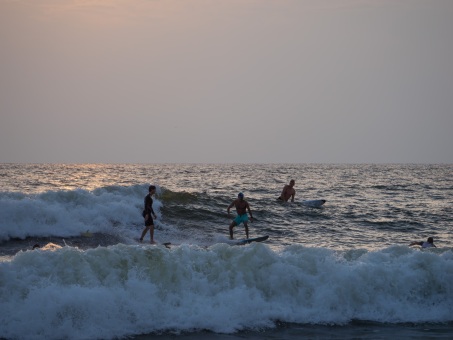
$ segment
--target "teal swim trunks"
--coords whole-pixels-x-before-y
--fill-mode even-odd
[[[237,224],[235,225],[240,225],[241,223],[248,222],[248,216],[247,214],[243,214],[241,215],[237,215],[234,220],[234,222]]]

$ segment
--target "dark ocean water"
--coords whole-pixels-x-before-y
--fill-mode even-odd
[[[11,339],[109,339],[133,336],[139,339],[160,338],[272,339],[321,338],[449,338],[453,332],[453,165],[386,165],[210,164],[114,165],[0,164],[0,310],[0,337]],[[225,210],[239,192],[243,192],[257,221],[250,224],[250,237],[269,235],[268,241],[244,246],[230,246],[227,227],[231,221]],[[144,224],[140,213],[149,183],[158,186],[153,206],[157,214],[155,237],[159,243],[172,242],[171,248],[136,243]],[[275,200],[290,179],[295,179],[296,202],[283,204]],[[433,236],[437,248],[423,250],[408,246],[411,241],[423,241]],[[326,199],[326,204],[320,208],[306,207],[303,200]],[[244,227],[235,227],[235,238],[245,238]],[[31,250],[35,243],[42,245],[39,250]]]

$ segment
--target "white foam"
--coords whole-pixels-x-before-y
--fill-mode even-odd
[[[29,195],[5,193],[0,193],[0,241],[8,240],[12,238],[41,237],[53,236],[64,237],[78,236],[85,231],[113,233],[115,228],[122,229],[118,231],[130,230],[131,226],[143,227],[143,219],[141,215],[143,208],[143,201],[146,191],[143,186],[122,187],[113,186],[89,191],[80,189],[72,191],[51,191],[35,195]],[[155,198],[153,204],[157,217],[161,219],[161,212],[162,202]]]
[[[9,261],[0,263],[0,338],[59,339],[109,338],[167,330],[182,331],[204,329],[222,333],[273,326],[275,320],[300,323],[341,324],[355,319],[382,322],[444,322],[453,320],[453,256],[451,252],[439,253],[414,250],[407,247],[393,247],[376,252],[335,252],[327,249],[291,246],[277,252],[262,244],[233,247],[223,244],[217,244],[207,249],[184,245],[169,250],[162,246],[119,245],[82,251],[68,246],[50,251],[40,250],[20,252]]]

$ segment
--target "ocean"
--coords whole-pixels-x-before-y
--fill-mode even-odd
[[[381,164],[186,164],[0,164],[0,339],[7,339],[248,339],[380,339],[395,338],[444,339],[453,338],[453,165]],[[250,237],[269,235],[268,241],[240,246],[230,243],[228,229],[231,220],[226,208],[243,191],[256,220],[249,224]],[[153,207],[157,215],[155,235],[158,245],[149,245],[149,233],[142,244],[138,242],[143,226],[143,201],[151,183],[157,186]],[[295,180],[295,202],[282,203],[276,200],[282,189],[291,179]],[[433,236],[436,248],[422,249],[409,243],[425,241]],[[320,208],[304,206],[303,200],[325,199],[326,203]],[[234,229],[235,239],[246,238],[242,224]]]

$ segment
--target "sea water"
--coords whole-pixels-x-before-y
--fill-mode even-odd
[[[194,164],[124,165],[0,164],[0,339],[110,339],[132,337],[139,339],[169,338],[264,339],[333,338],[448,338],[453,336],[453,165],[400,165]],[[228,226],[232,220],[226,208],[243,191],[256,220],[249,224],[251,237],[270,235],[266,242],[233,247],[229,241]],[[137,241],[143,229],[143,201],[150,183],[158,186],[153,206],[157,215],[155,235],[158,245],[150,245],[148,234],[143,244]],[[280,203],[276,199],[289,179],[295,179],[296,198],[294,203]],[[425,249],[408,245],[414,241],[424,241],[432,236],[437,248]],[[305,207],[302,200],[327,199],[323,208]],[[243,225],[233,229],[237,240],[245,237]]]

